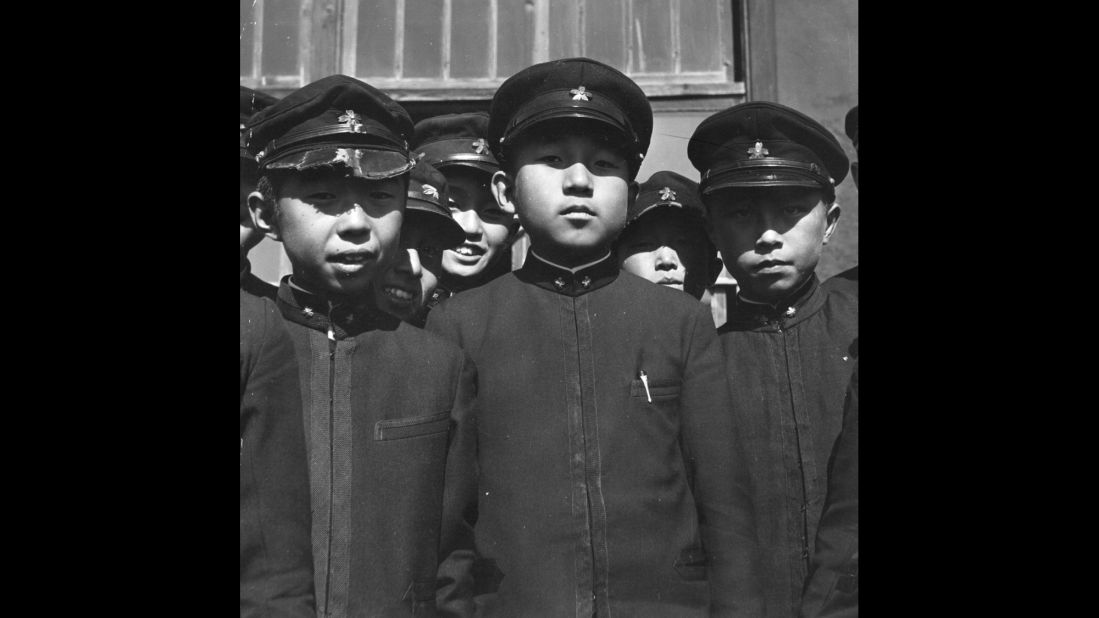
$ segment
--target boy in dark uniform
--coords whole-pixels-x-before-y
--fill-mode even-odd
[[[517,213],[533,244],[522,268],[442,302],[429,316],[427,328],[451,338],[470,353],[478,367],[477,495],[468,497],[475,514],[477,607],[486,616],[760,616],[760,601],[753,563],[755,536],[716,331],[709,310],[689,296],[621,271],[610,248],[626,222],[627,205],[638,189],[634,180],[652,132],[652,111],[641,88],[616,69],[590,59],[574,58],[534,65],[507,79],[492,99],[489,142],[503,169],[492,176],[495,198],[504,212]]]
[[[756,512],[768,616],[796,616],[813,541],[825,494],[828,456],[841,426],[844,395],[853,362],[852,345],[858,334],[858,295],[846,290],[823,291],[814,270],[840,215],[833,188],[847,175],[848,160],[836,138],[819,123],[793,109],[771,102],[748,102],[717,113],[701,123],[690,140],[687,155],[701,174],[700,190],[713,228],[714,241],[740,289],[720,330],[734,403],[733,414],[748,428]]]
[[[686,292],[700,300],[705,289],[714,283],[722,268],[716,249],[707,234],[705,210],[698,196],[698,184],[672,171],[658,171],[641,185],[637,198],[628,207],[626,227],[615,244],[617,258],[622,269],[656,283]]]
[[[431,615],[434,611],[445,471],[452,436],[460,435],[469,421],[474,370],[459,348],[376,308],[372,285],[400,251],[398,237],[405,209],[408,175],[414,164],[406,145],[413,126],[406,112],[380,91],[358,80],[337,74],[306,85],[255,116],[248,127],[250,144],[256,150],[261,172],[259,191],[249,197],[259,227],[284,245],[294,270],[281,281],[277,301],[293,340],[299,366],[312,491],[313,551],[318,616]],[[445,480],[460,489],[461,478]]]
[[[245,142],[245,125],[256,112],[273,104],[277,99],[267,94],[240,86],[240,96],[239,175],[240,179],[239,206],[240,232],[240,287],[252,295],[264,297],[274,300],[277,288],[253,275],[246,255],[264,236],[261,230],[256,229],[248,204],[248,195],[255,189],[258,178],[258,167],[253,154],[249,151]]]
[[[377,307],[405,321],[422,328],[429,310],[438,303],[437,285],[442,271],[441,264],[442,252],[461,243],[465,237],[464,230],[451,218],[446,177],[421,159],[412,171],[407,194],[408,199],[401,231],[400,246],[403,251],[383,275],[375,280],[374,290]]]
[[[240,616],[311,618],[315,617],[310,529],[309,488],[296,360],[289,335],[274,302],[240,291]]]
[[[454,218],[464,230],[464,243],[445,251],[442,258],[443,274],[439,292],[443,297],[487,283],[511,270],[511,245],[519,232],[519,224],[515,214],[502,211],[491,193],[491,177],[500,168],[486,141],[489,117],[483,112],[444,115],[425,119],[416,124],[412,147],[446,176],[452,201],[451,207]]]

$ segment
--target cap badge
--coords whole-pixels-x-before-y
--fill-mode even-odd
[[[482,138],[478,138],[472,142],[472,148],[475,153],[480,154],[485,154],[488,149],[486,141]]]
[[[433,197],[438,198],[439,196],[437,189],[434,186],[427,184],[422,185],[422,190],[424,194]]]
[[[754,147],[746,151],[749,155],[749,160],[762,159],[766,157],[770,152],[764,147],[762,141],[757,141]]]
[[[669,187],[663,187],[660,192],[660,199],[665,200],[676,200],[677,198],[676,192]]]
[[[361,132],[362,122],[361,123],[362,116],[351,110],[346,110],[346,113],[338,117],[338,121],[346,124],[347,127],[351,128],[353,132]]]
[[[590,98],[593,94],[587,91],[582,85],[575,89],[570,90],[570,92],[573,96],[572,95],[572,100],[586,101],[590,101]]]

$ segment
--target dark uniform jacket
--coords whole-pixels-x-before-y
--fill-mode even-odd
[[[804,618],[857,618],[858,610],[858,367],[857,360],[851,382],[848,388],[842,429],[835,445],[829,470],[827,496],[816,538],[816,543],[800,614]]]
[[[242,257],[240,263],[240,288],[245,291],[254,296],[267,298],[273,301],[276,299],[277,291],[277,287],[260,279],[250,272],[250,263],[246,258]]]
[[[761,601],[754,565],[754,532],[744,470],[732,423],[719,344],[710,311],[687,294],[658,286],[621,270],[610,256],[575,273],[549,264],[530,253],[523,268],[446,300],[431,312],[427,327],[455,341],[469,353],[478,368],[477,451],[480,477],[476,526],[478,606],[484,616],[670,617],[720,615],[760,616]]]
[[[452,429],[459,432],[470,419],[475,371],[461,351],[452,344],[376,309],[370,304],[332,307],[317,297],[291,285],[285,277],[278,292],[278,305],[288,324],[298,358],[307,441],[312,502],[314,566],[319,616],[430,616],[435,614],[435,586],[445,470]]]
[[[735,416],[746,428],[755,507],[768,616],[785,617],[797,615],[813,542],[825,496],[828,459],[841,426],[844,397],[857,350],[853,345],[858,335],[858,290],[838,283],[826,291],[814,274],[788,303],[775,307],[747,302],[738,297],[725,324],[719,330],[726,358]]]
[[[240,615],[251,617],[314,617],[313,575],[310,545],[310,516],[308,479],[296,363],[290,338],[274,303],[250,295],[241,290],[240,298]]]

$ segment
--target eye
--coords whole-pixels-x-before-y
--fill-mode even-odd
[[[330,192],[317,191],[312,193],[308,194],[307,198],[311,201],[326,201],[331,200],[336,198],[335,194]]]
[[[374,190],[369,193],[370,199],[381,201],[393,199],[396,196],[392,193],[387,191],[381,190]]]
[[[539,162],[551,165],[560,163],[563,159],[561,157],[555,154],[545,154],[538,157],[537,160]]]
[[[621,168],[621,163],[617,161],[613,160],[604,159],[600,159],[595,162],[594,166],[599,169],[608,169],[613,170]]]

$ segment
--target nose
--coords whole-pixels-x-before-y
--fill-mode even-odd
[[[369,219],[361,205],[350,201],[347,206],[339,218],[337,224],[337,233],[342,237],[355,237],[369,234],[370,230]]]
[[[468,238],[475,240],[480,238],[483,231],[483,227],[480,218],[474,210],[470,209],[453,213],[452,217],[459,223]]]
[[[660,246],[655,253],[655,266],[656,270],[669,270],[667,271],[677,270],[680,265],[677,252],[673,249],[667,246]]]
[[[764,213],[761,219],[762,228],[756,241],[757,249],[761,249],[761,252],[766,252],[782,246],[782,234],[779,230],[779,221],[768,213]]]
[[[585,164],[578,162],[566,169],[564,183],[564,192],[567,194],[573,194],[590,195],[592,191],[592,176]]]

